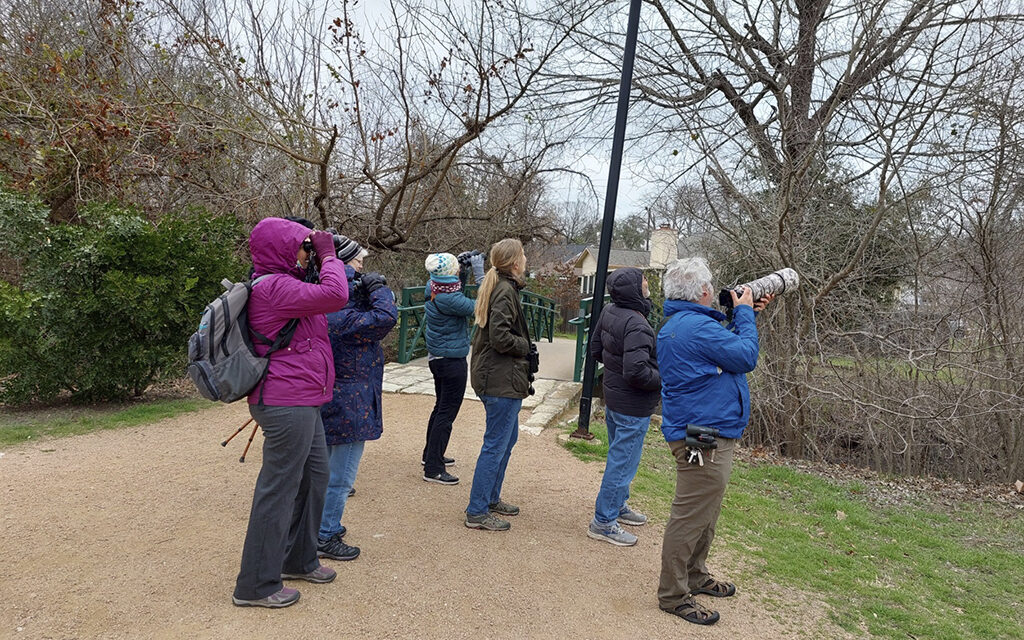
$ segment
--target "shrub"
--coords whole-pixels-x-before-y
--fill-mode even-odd
[[[88,205],[75,224],[50,224],[44,207],[34,200],[0,189],[0,248],[21,262],[20,284],[0,283],[0,322],[5,329],[0,336],[0,400],[13,404],[50,400],[65,391],[79,401],[122,399],[130,395],[141,395],[152,382],[183,372],[186,344],[205,305],[221,291],[221,278],[239,279],[245,272],[238,250],[243,234],[239,223],[231,216],[213,216],[199,209],[169,213],[152,222],[133,209],[111,203]]]

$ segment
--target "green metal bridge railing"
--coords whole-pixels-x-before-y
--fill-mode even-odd
[[[402,289],[401,302],[399,308],[398,362],[404,364],[416,358],[427,355],[424,332],[426,326],[424,305],[425,301],[425,287],[407,287]],[[546,338],[549,343],[553,341],[557,304],[552,299],[524,290],[520,297],[531,338],[536,341]],[[467,285],[463,291],[469,298],[476,298],[477,285]],[[472,324],[472,317],[466,320]]]
[[[574,382],[581,382],[584,363],[588,341],[591,312],[594,297],[582,298],[580,302],[579,316],[569,321],[569,324],[576,326],[576,348],[573,378]],[[610,300],[610,296],[605,295],[604,304],[607,304]],[[603,366],[599,364],[599,368]]]
[[[579,314],[576,318],[569,320],[569,324],[576,326],[576,351],[574,367],[574,382],[581,382],[589,336],[589,329],[593,297],[581,299]],[[656,331],[661,321],[661,311],[654,308],[648,316],[648,320]],[[604,300],[604,306],[610,302],[610,297],[606,294]],[[598,363],[597,374],[603,370],[603,365]]]

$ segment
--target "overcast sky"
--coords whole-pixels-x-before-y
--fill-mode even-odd
[[[604,115],[606,122],[595,122],[589,130],[595,137],[601,135],[602,129],[606,132],[603,141],[597,144],[592,143],[585,149],[570,149],[560,163],[587,175],[597,193],[598,201],[595,206],[602,212],[607,188],[612,138],[614,127],[614,112],[610,111]],[[656,191],[653,182],[639,177],[650,172],[641,167],[637,158],[631,157],[627,147],[621,171],[617,200],[617,217],[621,218],[644,210],[645,198]],[[569,174],[550,174],[554,191],[551,198],[556,202],[593,201],[591,190],[580,177]],[[371,26],[380,22],[390,20],[390,4],[388,0],[358,0],[353,11],[356,23],[365,35]],[[480,0],[466,0],[473,3]]]

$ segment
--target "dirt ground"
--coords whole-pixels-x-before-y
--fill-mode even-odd
[[[7,449],[0,459],[0,638],[230,638],[253,637],[300,638],[754,638],[835,637],[842,634],[826,623],[820,605],[807,598],[794,601],[767,584],[740,584],[736,598],[703,601],[720,609],[723,618],[715,627],[699,628],[657,610],[656,594],[663,522],[639,528],[640,544],[620,549],[585,537],[603,467],[578,461],[558,446],[552,429],[537,437],[522,433],[512,457],[502,497],[523,508],[509,533],[471,531],[461,524],[474,464],[482,438],[483,410],[478,402],[465,403],[448,450],[459,462],[452,470],[463,482],[455,488],[422,482],[419,458],[432,397],[386,395],[384,438],[368,445],[345,517],[346,541],[363,549],[355,562],[325,562],[340,572],[333,584],[288,583],[301,589],[301,602],[285,610],[241,609],[230,605],[254,482],[261,460],[259,435],[244,465],[237,461],[245,442],[241,435],[224,449],[217,444],[249,417],[245,405],[238,403],[134,428],[40,442]],[[726,569],[735,561],[713,553],[712,562]]]

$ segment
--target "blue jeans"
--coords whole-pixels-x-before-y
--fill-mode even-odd
[[[341,531],[341,520],[348,497],[355,480],[358,468],[364,449],[365,441],[328,446],[330,476],[318,535],[322,541],[330,538]]]
[[[641,457],[643,443],[650,424],[650,416],[644,417],[629,416],[606,409],[605,411],[609,445],[605,469],[600,489],[595,504],[595,520],[600,524],[608,524],[615,521],[624,508],[629,496],[630,485],[636,474]]]
[[[470,515],[483,515],[489,513],[489,506],[499,501],[503,482],[512,449],[518,439],[518,417],[523,399],[487,396],[480,396],[486,412],[486,425],[482,448],[477,461],[473,478],[469,505],[465,512]]]

